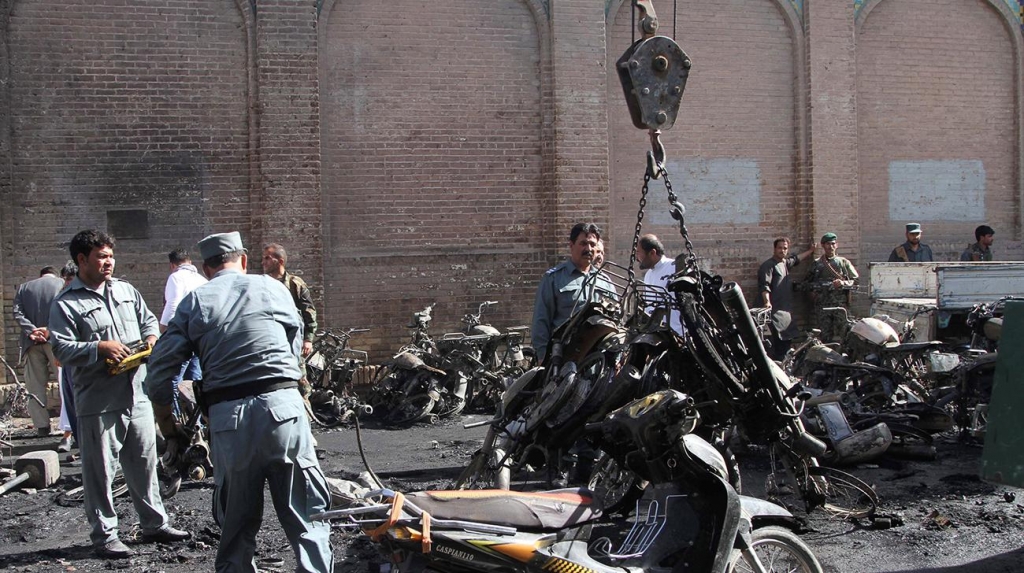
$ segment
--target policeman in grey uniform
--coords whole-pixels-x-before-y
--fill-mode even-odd
[[[216,562],[217,572],[257,572],[254,556],[263,511],[264,487],[268,483],[278,517],[295,553],[298,572],[333,572],[333,560],[328,523],[311,521],[309,515],[328,509],[330,494],[314,450],[310,426],[298,388],[303,323],[288,291],[281,282],[265,275],[246,275],[247,256],[238,232],[212,234],[199,242],[204,272],[211,280],[185,296],[152,353],[147,385],[159,426],[166,437],[173,442],[178,431],[172,414],[172,380],[183,362],[195,351],[204,370],[200,404],[208,412],[215,480],[213,514],[222,531]]]
[[[49,315],[50,340],[54,356],[71,372],[81,454],[85,514],[92,529],[91,538],[97,555],[104,558],[128,558],[135,552],[121,542],[118,535],[118,517],[113,502],[111,484],[119,461],[142,528],[143,540],[151,542],[181,541],[190,538],[190,533],[172,528],[159,494],[156,467],[156,435],[151,404],[142,390],[147,368],[143,365],[112,375],[105,360],[120,362],[132,355],[129,345],[141,342],[154,343],[158,332],[157,321],[136,289],[126,282],[114,278],[114,239],[101,231],[88,230],[75,234],[68,249],[78,266],[78,275],[54,298]]]

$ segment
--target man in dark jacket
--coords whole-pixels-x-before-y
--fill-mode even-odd
[[[38,435],[45,436],[50,434],[50,416],[45,406],[47,399],[47,384],[54,361],[51,347],[48,341],[49,333],[48,327],[51,303],[64,285],[64,281],[59,278],[57,270],[50,265],[42,269],[38,278],[25,283],[18,288],[13,302],[13,316],[21,331],[20,342],[20,358],[25,366],[25,385],[34,399],[29,399],[29,412]]]

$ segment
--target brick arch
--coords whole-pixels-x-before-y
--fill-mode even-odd
[[[246,0],[195,1],[169,6],[141,6],[130,12],[110,2],[82,0],[43,1],[11,0],[0,4],[0,24],[3,34],[0,62],[0,202],[6,206],[0,210],[0,271],[5,301],[10,299],[14,285],[34,276],[41,264],[59,264],[68,258],[65,243],[80,228],[108,228],[108,212],[129,209],[148,213],[148,236],[119,240],[117,275],[129,277],[155,307],[161,300],[166,273],[166,253],[179,244],[191,246],[214,224],[247,228],[255,143],[248,103],[252,92],[252,12]],[[6,328],[8,342],[14,329]]]
[[[805,109],[806,101],[803,28],[800,18],[789,1],[741,2],[717,2],[686,0],[679,2],[677,20],[680,45],[694,61],[676,125],[661,137],[667,149],[674,188],[689,209],[687,225],[699,256],[707,258],[712,268],[752,291],[757,265],[771,254],[771,239],[781,234],[797,237],[807,233],[809,201],[801,183],[807,160]],[[615,258],[627,262],[635,223],[645,154],[649,147],[645,131],[631,126],[614,64],[630,43],[630,2],[615,0],[608,5],[608,74],[611,192]],[[682,240],[667,213],[664,186],[652,184],[643,229],[660,235],[671,252],[682,250]],[[751,196],[737,201],[722,191],[715,201],[706,201],[714,187],[737,180]],[[672,5],[660,4],[660,33],[672,35]],[[691,202],[695,191],[705,194],[705,202]]]
[[[973,228],[985,221],[1002,232],[995,251],[1002,259],[1019,258],[1024,184],[1024,133],[1022,129],[1022,39],[1016,18],[1001,0],[947,3],[921,2],[888,3],[877,0],[866,2],[857,15],[857,97],[860,203],[863,227],[861,248],[866,260],[885,260],[892,248],[902,240],[905,222],[921,222],[937,260],[953,260],[973,237]]]
[[[488,299],[503,301],[491,317],[498,324],[523,320],[511,312],[529,307],[534,295],[530,283],[544,271],[545,230],[551,162],[550,153],[550,41],[543,4],[534,0],[463,0],[441,3],[403,2],[389,4],[384,25],[375,13],[380,7],[350,0],[327,0],[318,23],[326,323],[337,327],[374,325],[378,330],[362,338],[363,347],[378,352],[391,351],[403,338],[410,313],[436,301],[434,327],[453,328],[474,303]]]

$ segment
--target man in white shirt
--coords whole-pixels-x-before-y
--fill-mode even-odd
[[[191,262],[189,250],[182,248],[178,248],[168,254],[169,263],[171,272],[167,280],[165,288],[165,305],[159,321],[159,329],[162,334],[167,328],[176,311],[177,307],[184,297],[195,289],[207,282],[206,278],[202,276]],[[173,380],[173,386],[175,390],[175,407],[177,407],[177,387],[182,380],[202,380],[202,374],[197,355],[184,362],[177,376]]]
[[[654,234],[646,234],[640,238],[637,258],[640,268],[647,271],[642,281],[646,284],[666,288],[670,277],[676,272],[674,259],[665,256],[664,246]],[[670,314],[670,326],[677,334],[682,335],[684,331],[678,310],[672,310]]]

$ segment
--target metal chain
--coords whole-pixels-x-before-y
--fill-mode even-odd
[[[636,257],[640,235],[642,230],[642,222],[645,214],[646,200],[649,189],[649,183],[652,175],[649,169],[644,173],[644,181],[641,194],[637,216],[637,221],[635,227],[635,231],[632,243],[631,252],[628,269],[628,279],[630,284],[634,283],[635,279],[634,265],[636,261]]]
[[[696,268],[697,259],[693,250],[693,246],[688,236],[688,231],[685,222],[685,207],[679,202],[678,197],[674,192],[672,186],[667,170],[662,165],[661,172],[668,195],[668,199],[673,208],[672,212],[672,216],[679,221],[680,232],[687,254],[687,266],[691,268]]]

